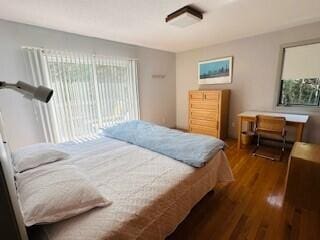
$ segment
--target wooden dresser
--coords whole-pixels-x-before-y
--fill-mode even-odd
[[[229,102],[230,90],[193,90],[189,92],[189,131],[195,133],[210,135],[219,138],[223,139],[227,138],[228,124]]]
[[[298,142],[297,141],[294,145],[290,155],[287,174],[286,183],[286,188],[285,201],[287,202],[296,208],[302,208],[307,209],[313,211],[320,211],[320,145]]]

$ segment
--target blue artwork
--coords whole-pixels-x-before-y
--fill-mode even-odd
[[[199,62],[198,67],[198,80],[199,84],[220,84],[231,83],[232,79],[232,57],[225,57],[227,58],[223,58],[205,61]]]
[[[230,67],[229,60],[223,60],[221,61],[214,61],[206,63],[201,63],[200,66],[200,79],[211,78],[222,77],[229,76],[230,73],[229,70]]]

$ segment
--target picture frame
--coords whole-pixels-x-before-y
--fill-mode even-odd
[[[205,61],[202,61],[198,63],[198,83],[201,84],[227,84],[232,82],[233,57],[229,56],[231,57],[226,57],[222,58],[209,60]]]

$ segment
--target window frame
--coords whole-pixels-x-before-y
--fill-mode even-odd
[[[320,102],[319,105],[307,105],[301,104],[287,105],[281,104],[282,81],[281,78],[283,69],[285,49],[288,48],[315,44],[320,43],[320,38],[315,38],[317,39],[314,39],[299,41],[280,45],[277,70],[276,75],[276,83],[277,81],[276,89],[277,95],[276,93],[275,104],[276,108],[281,110],[282,109],[286,110],[291,109],[289,110],[314,111],[319,111],[320,109]]]

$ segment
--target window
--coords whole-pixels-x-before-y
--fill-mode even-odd
[[[312,44],[299,45],[283,48],[283,63],[281,75],[281,82],[279,102],[280,105],[289,106],[320,106],[320,43],[310,43]]]
[[[319,106],[319,97],[320,83],[320,79],[318,78],[308,78],[304,79],[296,79],[282,80],[281,87],[281,95],[280,104],[285,105],[296,105],[315,106]]]
[[[47,133],[47,137],[49,141],[62,142],[81,138],[94,136],[102,127],[111,126],[117,123],[128,120],[139,119],[139,103],[137,69],[137,61],[132,59],[121,59],[49,50],[37,50],[35,56],[35,49],[28,50],[30,66],[31,64],[34,70],[40,71],[45,79],[42,84],[46,85],[54,89],[54,94],[52,100],[48,105],[48,110],[43,105],[41,114],[44,127]]]

